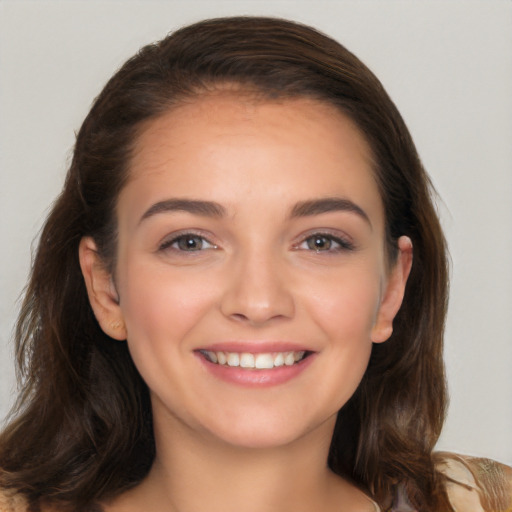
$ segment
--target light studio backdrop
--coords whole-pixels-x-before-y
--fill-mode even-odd
[[[5,416],[13,400],[15,386],[11,339],[19,294],[27,279],[32,245],[50,204],[60,190],[76,132],[96,95],[114,70],[141,46],[182,25],[207,17],[241,14],[259,14],[281,16],[311,24],[339,40],[365,62],[383,82],[409,126],[422,159],[443,200],[438,204],[452,256],[452,289],[446,339],[446,356],[451,402],[448,419],[439,447],[458,452],[486,456],[512,464],[512,19],[512,2],[505,0],[462,1],[392,0],[326,1],[294,0],[44,1],[0,1],[0,268],[0,416]]]

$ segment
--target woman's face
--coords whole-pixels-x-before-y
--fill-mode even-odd
[[[383,342],[391,333],[391,321],[401,301],[410,258],[410,248],[403,240],[397,266],[389,273],[385,254],[383,205],[372,173],[369,147],[352,122],[328,105],[307,99],[262,103],[240,95],[218,93],[191,101],[148,123],[138,139],[130,169],[131,179],[120,194],[117,211],[119,230],[115,293],[120,300],[107,306],[126,329],[110,335],[127,339],[132,358],[151,391],[156,424],[174,423],[190,432],[232,444],[256,447],[282,445],[317,429],[333,429],[336,414],[354,392],[365,372],[373,342]]]

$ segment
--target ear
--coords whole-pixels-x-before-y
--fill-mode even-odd
[[[413,249],[411,240],[405,236],[401,236],[398,241],[398,248],[399,252],[395,263],[389,274],[379,307],[375,324],[372,329],[371,338],[372,342],[377,343],[381,343],[389,339],[393,331],[393,321],[401,306],[408,277],[411,269],[413,256]]]
[[[83,237],[79,246],[79,259],[88,294],[89,301],[94,312],[95,316],[103,331],[109,336],[118,340],[125,340],[127,336],[125,324],[119,303],[118,295],[113,282],[112,276],[105,266],[97,250],[96,242],[90,237]]]

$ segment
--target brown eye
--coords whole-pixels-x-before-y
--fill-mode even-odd
[[[306,237],[296,247],[303,250],[313,251],[317,253],[329,253],[327,254],[341,253],[355,250],[355,246],[351,240],[325,233],[319,232]]]
[[[195,235],[184,235],[173,241],[178,249],[184,251],[197,251],[203,249],[203,238],[199,236]]]
[[[318,235],[314,235],[316,236],[309,237],[306,241],[308,248],[315,251],[323,251],[330,250],[332,246],[332,241],[329,237]]]
[[[211,249],[216,249],[217,247],[202,236],[192,233],[187,233],[175,237],[164,242],[159,248],[160,251],[172,250],[180,252],[196,252]]]

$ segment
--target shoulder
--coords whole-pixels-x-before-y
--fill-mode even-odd
[[[11,490],[7,490],[0,487],[0,512],[30,512],[34,510],[34,508],[30,506],[26,498],[21,494]],[[58,512],[60,509],[47,503],[39,503],[35,509],[39,512]]]
[[[0,489],[0,512],[27,512],[27,504],[25,500],[21,495],[12,493],[7,490]]]
[[[466,456],[450,453],[436,453],[436,468],[446,477],[446,488],[449,499],[456,512],[468,511],[475,512],[512,512],[512,468],[499,462],[484,458]]]

